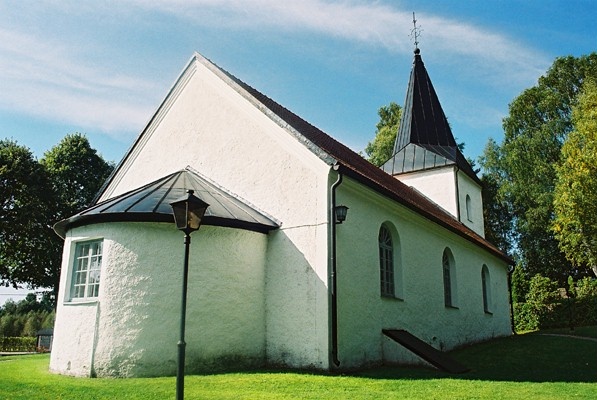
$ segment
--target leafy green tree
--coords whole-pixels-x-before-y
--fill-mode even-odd
[[[383,106],[377,111],[380,119],[376,126],[376,131],[375,138],[367,144],[365,151],[368,161],[377,166],[383,165],[386,161],[392,157],[395,142],[400,122],[402,110],[400,106],[393,102],[387,106]]]
[[[0,308],[0,336],[18,337],[27,336],[35,336],[40,329],[51,328],[54,326],[55,313],[52,304],[48,303],[47,294],[38,301],[38,296],[34,293],[29,293],[26,298],[16,303],[12,300],[8,300],[3,307]]]
[[[553,197],[556,179],[556,167],[560,161],[560,152],[562,145],[572,128],[571,111],[586,78],[597,78],[597,53],[577,58],[570,56],[556,59],[545,75],[540,78],[537,85],[522,92],[509,106],[509,114],[503,121],[505,138],[501,144],[489,149],[481,161],[481,166],[490,171],[498,186],[498,198],[505,203],[512,216],[512,226],[510,237],[514,240],[516,255],[523,265],[528,277],[540,273],[565,285],[569,274],[580,273],[567,260],[558,247],[558,243],[551,228],[554,216]]]
[[[512,236],[513,214],[509,203],[500,191],[500,187],[504,178],[501,174],[497,164],[499,156],[499,145],[491,138],[485,148],[483,156],[480,159],[480,164],[484,166],[484,171],[481,177],[482,189],[483,211],[485,230],[485,237],[503,251],[508,253],[512,253],[513,240]]]
[[[36,334],[42,327],[42,322],[46,315],[44,313],[34,312],[32,311],[26,314],[25,323],[23,327],[23,331],[21,332],[20,336],[36,336]]]
[[[11,140],[0,140],[0,284],[16,286],[24,284],[31,288],[51,288],[57,296],[63,242],[52,230],[53,224],[82,210],[91,202],[101,186],[113,169],[113,165],[103,160],[91,146],[85,136],[77,133],[65,137],[60,143],[49,150],[39,162],[33,156],[29,149]]]
[[[16,303],[11,299],[7,299],[9,300],[5,301],[4,306],[0,307],[0,316],[4,314],[15,313],[17,312],[17,303]]]
[[[530,283],[525,274],[522,267],[519,265],[517,265],[512,273],[511,281],[512,283],[512,299],[513,303],[524,303],[526,299],[526,296],[529,291],[529,283]]]
[[[593,82],[588,82],[584,84],[583,93],[579,98],[578,104],[573,108],[572,117],[574,129],[568,136],[562,148],[562,163],[557,169],[557,182],[555,190],[554,203],[556,217],[553,223],[553,228],[560,247],[568,259],[576,266],[588,266],[597,277],[597,84]]]
[[[0,284],[16,287],[23,282],[33,287],[46,287],[54,285],[55,279],[51,272],[52,267],[47,261],[52,259],[51,250],[55,234],[51,231],[51,190],[46,173],[27,147],[22,146],[11,140],[0,140]]]
[[[90,204],[102,185],[113,169],[113,165],[105,161],[90,144],[86,136],[79,133],[67,135],[55,146],[45,153],[40,163],[48,177],[53,200],[55,205],[52,209],[52,214],[49,220],[52,225],[62,219],[67,218],[83,210]],[[59,282],[59,274],[61,262],[63,241],[54,233],[51,240],[46,244],[48,253],[48,263],[52,268],[48,271],[53,281],[45,287],[53,289],[54,298],[56,299]]]
[[[0,317],[0,336],[11,337],[16,337],[20,336],[21,329],[20,328],[19,318],[14,314],[5,314]]]
[[[17,303],[16,313],[22,315],[30,313],[28,312],[47,311],[51,311],[51,307],[50,309],[47,308],[47,304],[41,303],[43,302],[38,302],[36,293],[28,293],[25,298]]]
[[[53,192],[57,198],[58,206],[55,210],[55,222],[73,215],[87,207],[91,202],[113,169],[113,165],[105,161],[90,144],[85,135],[78,133],[67,135],[60,143],[45,153],[40,162],[49,176]]]

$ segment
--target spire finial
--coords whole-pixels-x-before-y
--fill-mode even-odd
[[[413,12],[413,28],[411,31],[411,38],[414,39],[415,50],[414,51],[415,54],[419,54],[420,52],[418,45],[419,44],[418,40],[422,31],[419,26],[418,28],[417,25],[417,21],[415,17],[415,12]]]

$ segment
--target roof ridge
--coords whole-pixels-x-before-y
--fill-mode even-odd
[[[199,62],[230,86],[234,90],[261,111],[279,126],[291,134],[311,151],[330,166],[339,164],[342,170],[350,176],[376,191],[413,210],[428,219],[485,248],[499,257],[510,260],[509,258],[492,244],[458,221],[450,214],[439,208],[431,201],[420,195],[405,184],[372,164],[357,153],[296,114],[217,65],[196,51],[175,82],[167,97],[158,108],[158,112],[186,72],[191,68],[194,62]],[[147,125],[142,131],[134,144],[114,171],[112,178],[139,141],[147,129]],[[271,216],[267,215],[271,220],[276,221]]]
[[[276,122],[299,139],[304,138],[303,143],[312,151],[330,165],[338,163],[354,178],[382,193],[390,194],[391,198],[431,220],[458,234],[462,237],[485,248],[499,257],[511,262],[510,258],[491,243],[463,224],[428,198],[419,194],[410,187],[374,165],[357,153],[293,112],[204,57],[201,58],[223,74],[240,89],[246,92],[251,97],[250,101],[262,111],[267,110],[279,118]],[[322,151],[328,156],[324,158],[317,149]],[[271,114],[265,112],[267,116],[273,119]],[[280,120],[284,121],[288,125],[280,124]]]

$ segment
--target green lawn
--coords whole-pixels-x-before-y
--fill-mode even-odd
[[[597,326],[590,326],[586,327],[577,327],[572,330],[568,328],[551,329],[540,332],[540,333],[563,334],[569,335],[586,337],[597,338]]]
[[[460,375],[451,375],[423,368],[379,368],[338,376],[312,373],[267,371],[187,376],[185,382],[186,399],[431,399],[597,399],[597,342],[564,337],[544,336],[531,333],[496,340],[453,352],[454,358],[471,368],[470,372]],[[0,357],[0,400],[21,399],[173,399],[175,390],[175,378],[105,379],[72,378],[48,373],[49,355]]]

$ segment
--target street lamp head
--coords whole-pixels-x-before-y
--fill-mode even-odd
[[[188,234],[199,229],[204,215],[209,205],[195,195],[193,190],[187,190],[187,194],[170,204],[172,206],[176,228]]]
[[[339,205],[335,207],[335,213],[336,223],[340,224],[344,221],[345,221],[347,215],[348,207],[344,205]]]

